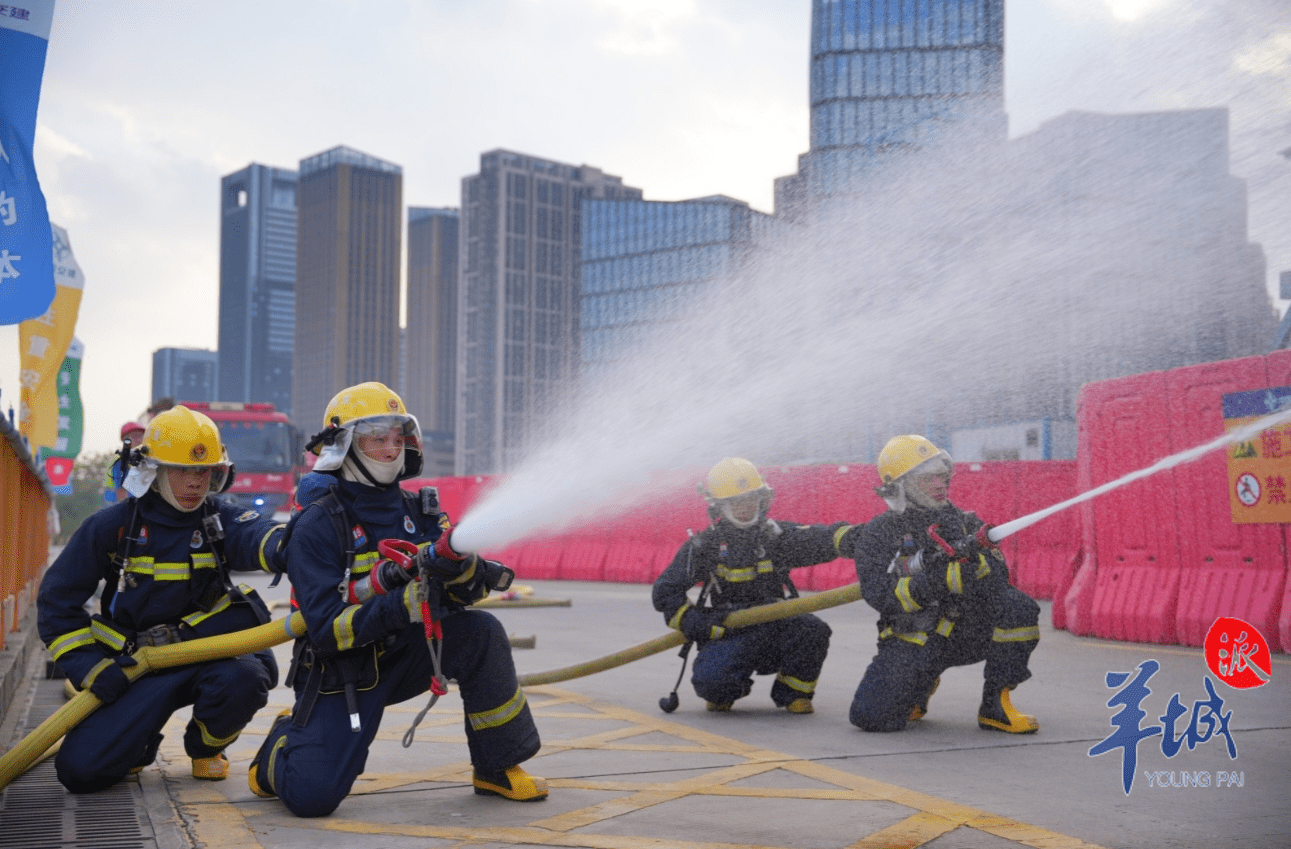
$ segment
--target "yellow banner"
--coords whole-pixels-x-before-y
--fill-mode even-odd
[[[21,322],[19,326],[20,378],[19,432],[26,437],[33,451],[39,447],[53,447],[57,442],[60,411],[56,378],[73,337],[83,290],[83,276],[72,252],[66,230],[52,224],[54,277],[57,285],[54,300],[44,315]]]

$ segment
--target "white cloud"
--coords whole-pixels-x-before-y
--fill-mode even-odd
[[[1282,32],[1271,35],[1259,43],[1239,51],[1234,58],[1234,65],[1236,69],[1245,73],[1260,75],[1285,75],[1291,72],[1291,32]]]
[[[1104,5],[1116,20],[1124,22],[1135,22],[1146,16],[1156,13],[1169,5],[1170,0],[1104,0]]]

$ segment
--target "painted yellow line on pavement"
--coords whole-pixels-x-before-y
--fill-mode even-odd
[[[543,687],[525,688],[535,719],[589,732],[580,736],[545,740],[540,754],[525,766],[541,776],[543,758],[586,750],[622,753],[613,777],[548,779],[553,801],[531,807],[502,801],[496,819],[508,825],[479,825],[479,814],[459,824],[425,825],[339,817],[297,819],[278,803],[247,797],[247,790],[188,780],[188,760],[182,751],[182,720],[174,719],[164,748],[174,801],[196,838],[205,844],[261,847],[329,842],[320,832],[338,832],[484,843],[622,849],[785,849],[779,845],[665,839],[649,834],[652,822],[670,822],[670,804],[707,797],[774,800],[778,810],[792,811],[793,802],[884,803],[869,825],[861,825],[848,849],[918,849],[952,832],[969,842],[988,834],[1031,849],[1101,849],[1078,839],[913,790],[779,752],[575,693]],[[390,793],[423,793],[434,804],[448,798],[432,791],[469,792],[471,769],[468,761],[442,762],[443,742],[461,746],[460,738],[429,734],[413,743],[440,759],[415,772],[382,772],[373,768],[381,762],[376,746],[350,798],[377,812]],[[720,760],[707,768],[693,760],[661,779],[658,762],[632,758],[682,753]],[[562,797],[561,790],[589,792],[599,801],[552,815],[546,813]],[[460,703],[450,701],[427,723],[432,729],[460,723]],[[247,739],[247,751],[230,751],[235,776],[244,778],[245,765],[259,740]],[[642,833],[630,835],[596,833],[590,829],[624,816],[614,827],[621,832],[629,825]],[[245,732],[248,739],[264,735],[269,724],[257,722]],[[256,832],[279,835],[281,843],[261,844]],[[773,787],[740,784],[766,775]],[[803,787],[784,786],[794,775],[803,779]],[[378,744],[395,735],[382,731]],[[886,811],[898,814],[895,823]]]

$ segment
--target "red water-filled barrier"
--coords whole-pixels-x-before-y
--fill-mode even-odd
[[[643,583],[653,582],[692,534],[708,526],[707,506],[694,485],[660,487],[646,507],[633,508],[613,518],[590,521],[554,536],[533,537],[484,555],[509,564],[520,580],[554,579]],[[885,510],[887,505],[873,492],[880,482],[875,468],[868,465],[821,464],[762,468],[762,473],[774,493],[771,514],[776,519],[804,524],[864,523]],[[952,500],[978,512],[984,520],[997,525],[1014,517],[1019,504],[1037,509],[1068,497],[1074,487],[1075,462],[958,463],[951,489]],[[1042,598],[1056,583],[1078,549],[1079,534],[1072,520],[1049,519],[1004,541],[1015,583]],[[456,522],[501,482],[486,477],[415,479],[403,483],[410,491],[426,485],[438,486],[443,507]],[[800,590],[827,590],[856,582],[854,561],[844,558],[795,571],[793,579]],[[694,472],[698,481],[705,472]]]
[[[1235,523],[1231,514],[1226,450],[1213,450],[1195,459],[1120,487],[1083,504],[1080,509],[1083,561],[1062,598],[1062,623],[1074,633],[1145,642],[1202,645],[1212,623],[1221,615],[1241,618],[1258,628],[1277,651],[1290,644],[1286,619],[1287,543],[1284,525]],[[1122,378],[1086,385],[1078,401],[1078,487],[1082,492],[1218,438],[1224,431],[1222,397],[1228,393],[1291,385],[1291,355],[1281,352],[1267,357],[1250,357]]]
[[[1291,646],[1291,585],[1287,579],[1291,527],[1280,524],[1235,524],[1229,502],[1226,450],[1214,450],[1196,459],[1138,479],[1037,522],[1001,541],[1014,584],[1035,598],[1053,598],[1052,624],[1077,634],[1137,642],[1202,645],[1212,622],[1220,616],[1238,616],[1258,628],[1276,651]],[[952,501],[995,525],[1039,511],[1217,438],[1224,430],[1222,400],[1226,393],[1291,385],[1291,350],[1265,356],[1211,363],[1087,384],[1078,397],[1078,460],[957,463],[950,491]],[[598,519],[553,537],[528,539],[489,555],[512,565],[519,580],[554,579],[652,583],[691,534],[708,526],[706,506],[693,485],[661,487],[649,504],[610,519]],[[761,469],[774,494],[772,517],[800,523],[866,522],[887,508],[874,491],[879,482],[873,465],[815,464]],[[405,486],[437,485],[443,506],[456,521],[501,481],[483,477],[408,481]],[[794,582],[803,590],[827,590],[856,581],[853,562],[842,559],[795,571]],[[1291,452],[1290,427],[1284,437]]]

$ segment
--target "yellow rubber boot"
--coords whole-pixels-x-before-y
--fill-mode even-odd
[[[798,714],[810,714],[814,712],[814,708],[811,700],[806,698],[799,698],[792,701],[786,705],[786,709],[789,713]]]
[[[978,721],[980,729],[997,730],[1015,734],[1024,734],[1035,733],[1040,726],[1034,716],[1026,715],[1019,712],[1011,705],[1010,688],[1005,687],[997,691],[990,689],[984,691],[983,701],[979,711]]]
[[[528,774],[521,766],[517,765],[509,768],[500,776],[487,776],[476,770],[473,774],[474,792],[478,795],[494,795],[517,801],[528,802],[545,800],[548,795],[548,787],[545,779]]]
[[[940,682],[940,676],[934,680],[930,689],[920,702],[913,707],[909,719],[912,720],[920,720],[926,716],[928,708],[928,704],[933,694],[936,692]]]
[[[285,735],[279,735],[277,740],[274,740],[275,734],[280,725],[290,722],[292,713],[291,709],[285,709],[278,714],[267,733],[265,743],[257,753],[248,770],[248,787],[255,795],[262,798],[276,798],[277,795],[270,781],[270,769],[274,752],[286,742]],[[261,759],[265,761],[263,775],[261,771]]]
[[[719,703],[710,701],[706,703],[706,709],[710,712],[729,712],[732,708],[732,703]]]
[[[195,779],[213,781],[221,781],[227,778],[229,770],[229,761],[222,751],[208,758],[192,758],[192,775]]]

